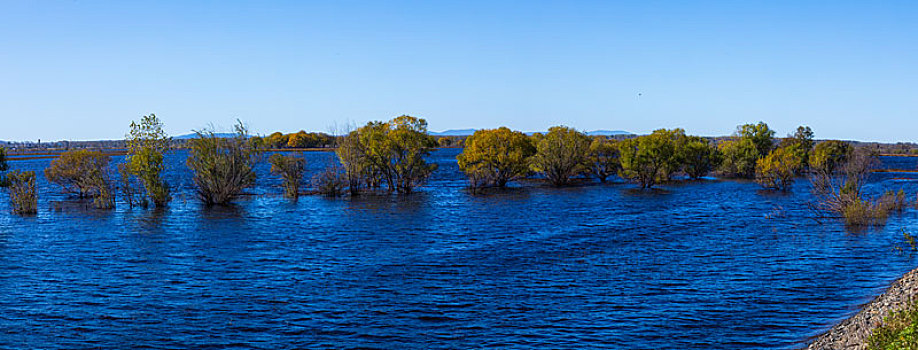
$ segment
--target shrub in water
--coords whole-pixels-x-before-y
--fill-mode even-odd
[[[330,166],[323,171],[315,175],[312,182],[314,188],[317,193],[327,196],[337,196],[342,194],[347,186],[347,179],[346,174],[339,170],[337,166]]]
[[[220,138],[212,131],[199,131],[196,138],[189,140],[190,154],[185,164],[194,172],[193,179],[198,196],[206,205],[225,205],[241,195],[243,190],[254,185],[256,177],[254,166],[258,162],[261,152],[256,143],[247,142],[246,129],[240,121],[235,127],[236,135],[231,138]]]
[[[81,198],[90,197],[94,199],[94,205],[98,208],[112,208],[114,204],[114,194],[111,188],[108,172],[109,156],[99,151],[79,150],[72,150],[64,153],[52,162],[50,166],[45,170],[45,175],[48,180],[61,186],[67,192],[76,194]]]
[[[9,184],[9,192],[12,211],[18,214],[33,214],[37,213],[37,196],[35,186],[35,172],[31,171],[21,172],[17,170],[9,173],[7,176]]]
[[[171,200],[170,189],[167,183],[161,178],[161,174],[164,169],[164,153],[169,147],[170,139],[162,129],[162,124],[154,113],[147,116],[143,116],[139,124],[135,122],[130,123],[131,131],[127,138],[129,171],[141,181],[150,200],[155,206],[164,206]]]
[[[299,190],[305,167],[305,160],[301,157],[291,155],[287,156],[280,154],[274,154],[269,159],[271,166],[271,172],[282,177],[285,196],[291,198],[295,198],[299,196]]]

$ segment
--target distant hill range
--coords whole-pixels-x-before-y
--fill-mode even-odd
[[[188,133],[190,134],[186,134],[177,136],[173,136],[172,139],[179,140],[183,140],[192,139],[197,137],[197,133]],[[231,138],[236,136],[236,134],[234,133],[215,133],[214,135],[219,138]]]
[[[429,132],[430,135],[435,136],[469,136],[473,134],[477,129],[453,129],[440,132]],[[584,132],[590,136],[609,136],[630,135],[634,134],[626,131],[616,130],[611,131],[609,130],[596,130],[592,131]],[[526,134],[531,135],[536,132],[526,132]]]

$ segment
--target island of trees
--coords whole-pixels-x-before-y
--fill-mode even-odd
[[[118,192],[129,207],[165,207],[172,199],[170,186],[163,178],[165,154],[172,148],[183,147],[190,151],[185,165],[192,171],[197,197],[206,205],[226,205],[237,198],[256,183],[255,166],[269,150],[320,148],[334,150],[338,161],[311,178],[312,193],[330,196],[384,193],[408,195],[424,184],[437,167],[425,159],[435,147],[464,147],[456,161],[468,178],[468,188],[473,193],[498,190],[523,179],[542,181],[557,188],[590,181],[606,182],[615,175],[646,190],[671,181],[693,181],[709,176],[752,179],[768,190],[787,191],[799,177],[808,176],[818,201],[814,206],[853,225],[869,225],[883,222],[889,212],[905,206],[905,195],[901,192],[870,198],[861,190],[876,161],[876,150],[837,140],[815,141],[813,130],[803,125],[788,137],[778,138],[765,122],[740,125],[730,138],[710,138],[687,135],[683,129],[658,129],[648,135],[620,138],[589,135],[568,126],[555,126],[542,133],[527,134],[504,127],[478,130],[466,138],[430,136],[425,119],[404,115],[385,121],[374,121],[341,135],[301,132],[289,134],[274,133],[264,137],[250,136],[240,121],[230,137],[209,130],[199,131],[191,139],[177,144],[165,133],[160,119],[152,114],[131,123],[125,141],[126,159],[113,174],[109,169],[110,155],[97,150],[77,149],[61,153],[44,172],[46,179],[74,197],[90,199],[94,208],[112,209]],[[0,184],[7,189],[14,213],[32,214],[38,211],[34,172],[9,170],[6,152],[0,147]],[[305,159],[296,153],[280,152],[270,156],[271,173],[282,179],[284,195],[294,199],[304,193]]]

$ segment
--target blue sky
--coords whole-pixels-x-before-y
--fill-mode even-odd
[[[359,123],[407,114],[427,118],[432,130],[506,126],[531,132],[562,123],[582,130],[619,129],[643,134],[661,127],[683,127],[691,134],[722,135],[731,133],[737,124],[764,120],[783,136],[800,124],[811,125],[819,138],[915,142],[918,129],[918,2],[816,1],[329,1],[325,2],[147,1],[0,1],[0,140],[114,139],[123,137],[131,120],[154,111],[174,136],[210,125],[228,129],[236,118],[246,121],[254,132],[328,130],[333,124]]]

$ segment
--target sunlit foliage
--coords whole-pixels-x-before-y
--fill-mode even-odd
[[[189,140],[190,155],[185,163],[194,173],[193,179],[198,196],[206,205],[226,205],[242,194],[243,190],[254,185],[256,177],[254,167],[260,159],[263,150],[256,147],[256,145],[247,141],[247,128],[239,121],[235,127],[235,135],[231,138],[220,138],[212,131],[198,131],[196,138]]]
[[[36,176],[35,171],[24,171],[14,170],[7,174],[9,185],[8,189],[10,198],[11,210],[17,214],[33,214],[37,213],[37,196],[35,184]]]
[[[301,156],[289,155],[285,155],[277,153],[269,157],[269,162],[271,165],[271,172],[279,176],[283,179],[284,195],[289,198],[298,198],[301,181],[305,168],[305,159]]]
[[[814,138],[814,133],[809,126],[799,126],[793,134],[782,140],[781,147],[785,147],[795,145],[803,152],[803,165],[802,169],[808,165],[811,152],[815,143]]]
[[[854,149],[849,143],[836,140],[831,140],[818,143],[813,149],[810,161],[810,166],[813,171],[831,174],[835,173],[840,166],[844,165]]]
[[[583,133],[567,126],[555,126],[550,128],[546,134],[537,134],[533,136],[533,141],[536,151],[531,160],[531,169],[542,174],[553,186],[563,186],[569,184],[572,178],[589,171],[588,157],[591,139]]]
[[[673,130],[663,129],[656,130],[651,134],[625,140],[619,143],[619,148],[621,153],[622,177],[638,182],[642,188],[651,188],[656,184],[668,181],[673,173],[677,171],[680,165],[677,150],[678,145],[684,142],[685,135],[683,130],[678,128]]]
[[[98,151],[82,150],[74,150],[63,153],[56,159],[52,161],[50,166],[44,170],[45,176],[50,182],[60,185],[65,192],[76,194],[81,198],[88,197],[95,197],[106,190],[101,187],[106,185],[108,177],[106,173],[110,159],[108,155]]]
[[[535,149],[528,136],[521,132],[504,127],[496,129],[486,129],[478,130],[466,140],[466,146],[462,153],[457,156],[458,166],[468,175],[471,188],[492,187],[505,187],[508,182],[526,176],[529,172],[529,158],[535,154]]]
[[[704,138],[696,136],[688,136],[678,147],[677,152],[679,161],[682,165],[682,170],[692,179],[697,179],[707,175],[721,164],[723,157],[719,150]]]
[[[799,144],[793,144],[788,146],[777,148],[765,157],[758,160],[756,164],[756,180],[761,186],[771,189],[785,190],[789,188],[798,171],[803,167],[803,161],[805,153]]]
[[[774,146],[774,138],[775,132],[769,128],[767,124],[763,122],[760,122],[756,124],[745,124],[738,127],[735,135],[742,139],[747,139],[752,142],[756,149],[757,155],[756,159],[762,158],[770,152]]]
[[[736,140],[729,140],[721,142],[717,147],[722,156],[722,161],[719,170],[721,175],[728,177],[733,177],[750,178],[754,176],[756,163],[758,159],[758,152],[752,140],[747,138],[743,138]]]
[[[616,141],[603,136],[598,136],[593,138],[589,148],[588,158],[589,168],[590,172],[601,182],[606,182],[607,178],[618,174],[621,170],[620,152]]]
[[[162,173],[165,169],[164,160],[164,154],[169,148],[170,139],[163,130],[163,123],[153,114],[142,117],[139,123],[133,121],[130,126],[131,130],[127,137],[126,142],[128,149],[127,157],[129,166],[130,174],[137,177],[144,186],[146,195],[153,204],[158,207],[164,206],[171,200],[170,187],[162,178]]]
[[[430,175],[436,168],[436,164],[428,164],[424,159],[436,145],[435,139],[428,134],[426,120],[405,115],[393,119],[386,123],[380,122],[371,122],[358,130],[359,144],[362,151],[362,158],[370,186],[385,181],[388,190],[406,194],[412,192],[414,188],[424,183]]]

